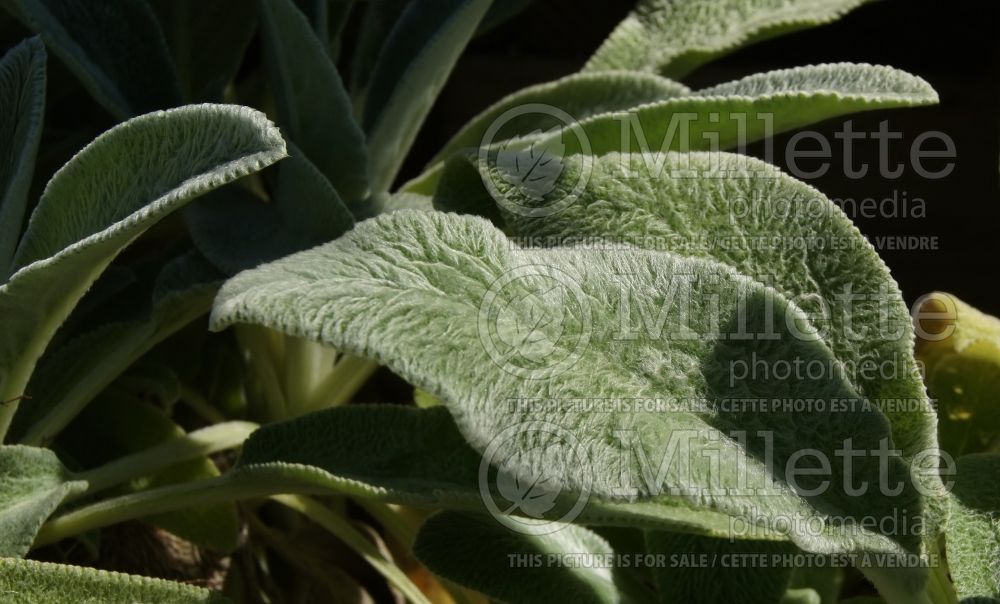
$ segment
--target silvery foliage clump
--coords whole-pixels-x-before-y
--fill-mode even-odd
[[[0,341],[0,592],[19,602],[213,602],[284,598],[281,575],[260,560],[281,558],[301,593],[317,601],[371,601],[391,592],[414,603],[451,597],[517,602],[838,602],[845,578],[866,577],[885,603],[991,601],[1000,598],[1000,493],[996,488],[995,424],[978,421],[974,439],[932,408],[915,356],[911,318],[888,269],[850,220],[823,194],[766,163],[725,150],[851,112],[933,104],[938,96],[923,79],[889,67],[846,63],[794,67],[693,91],[678,80],[714,59],[760,40],[832,22],[865,0],[641,0],[578,73],[518,91],[487,108],[458,131],[419,175],[399,187],[400,171],[421,126],[467,43],[529,4],[485,0],[337,1],[7,0],[1,7],[34,34],[0,58],[0,300],[5,326]],[[99,552],[102,529],[130,520],[141,520],[231,562],[224,591],[55,563],[80,544]],[[993,379],[1000,329],[995,321],[942,294],[929,305],[957,304],[963,318],[953,339],[920,349],[928,385],[953,394]],[[60,155],[44,122],[50,66],[57,61],[115,125],[94,138],[51,174],[42,168]],[[416,388],[413,399],[375,406],[347,404],[380,365]],[[325,548],[364,560],[385,582],[377,588],[310,555]],[[752,360],[771,367],[794,363],[825,368],[802,378],[734,374]],[[751,408],[736,401],[809,401],[803,408]],[[893,372],[874,376],[851,369],[888,358]],[[732,200],[755,200],[757,214],[734,220]],[[832,465],[792,476],[804,454]],[[422,583],[388,552],[422,561]],[[808,215],[778,211],[789,199],[822,210]],[[684,464],[659,464],[679,437]],[[750,245],[777,238],[811,242],[806,246]],[[845,443],[860,453],[854,466],[842,465]],[[300,514],[326,530],[304,530]],[[355,22],[354,47],[340,48]],[[277,523],[277,508],[300,516]],[[765,562],[696,564],[718,559]],[[671,129],[683,114],[685,136]],[[366,512],[350,515],[345,498]]]

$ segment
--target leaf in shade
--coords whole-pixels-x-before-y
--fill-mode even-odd
[[[46,55],[43,43],[37,38],[30,38],[12,49],[0,59],[0,277],[5,278],[9,275],[8,269],[21,232],[44,116],[46,73]]]
[[[226,87],[235,78],[257,26],[257,4],[249,0],[215,0],[208,2],[197,0],[155,0],[153,7],[164,26],[166,37],[178,74],[183,98],[190,103],[223,101]]]
[[[362,123],[370,141],[372,185],[373,192],[383,192],[389,190],[419,130],[455,64],[493,0],[412,0],[396,22],[378,58],[366,93]]]
[[[353,119],[350,101],[337,70],[330,57],[327,42],[318,40],[311,25],[291,0],[260,0],[263,40],[268,75],[275,97],[280,124],[289,138],[330,182],[343,200],[352,203],[365,199],[368,191],[368,154],[364,134]]]
[[[122,120],[155,110],[174,107],[182,103],[175,69],[170,57],[162,30],[153,11],[145,0],[126,2],[111,0],[9,0],[15,15],[33,31],[39,34],[48,46],[76,76],[95,99],[117,119]]]
[[[276,180],[271,201],[266,201],[236,184],[212,193],[185,208],[184,215],[196,245],[215,266],[230,274],[336,239],[354,225],[354,218],[324,175],[295,147],[291,145],[289,157],[273,168]]]
[[[614,581],[615,570],[600,565],[599,561],[614,555],[612,548],[598,535],[582,527],[568,524],[547,535],[527,535],[510,531],[488,516],[475,516],[453,512],[443,512],[428,519],[421,527],[414,545],[414,554],[435,574],[480,592],[497,601],[530,604],[546,604],[552,602],[575,602],[591,604],[610,604],[624,601]],[[598,561],[591,564],[573,564],[574,559]]]

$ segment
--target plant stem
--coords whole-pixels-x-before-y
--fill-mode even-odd
[[[412,548],[421,521],[412,518],[409,512],[397,505],[371,500],[357,498],[353,501],[357,504],[376,520],[386,531],[390,535],[402,545],[408,548]]]
[[[192,388],[182,383],[180,386],[180,400],[193,410],[197,415],[206,421],[213,424],[220,424],[226,422],[226,417],[217,409],[210,404],[203,395]]]
[[[258,426],[250,422],[234,421],[211,426],[167,441],[140,452],[126,456],[99,467],[80,474],[78,478],[88,483],[87,491],[77,496],[90,495],[105,489],[155,472],[178,463],[198,458],[241,445]]]
[[[313,411],[343,405],[349,401],[378,368],[378,364],[370,360],[348,354],[344,354],[334,367],[315,388],[308,404],[308,410]]]
[[[336,514],[312,498],[296,495],[277,495],[271,499],[307,516],[342,541],[363,558],[402,593],[412,604],[431,604],[425,595],[415,586],[401,569],[360,532],[352,526],[349,520]]]
[[[251,373],[259,382],[263,388],[264,408],[263,415],[266,420],[271,421],[286,419],[288,408],[276,369],[283,354],[272,345],[271,337],[263,327],[247,325],[238,325],[236,329],[237,340],[241,346],[249,352],[249,361]]]

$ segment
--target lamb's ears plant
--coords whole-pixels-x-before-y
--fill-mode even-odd
[[[537,418],[529,410],[519,411],[503,401],[578,398],[596,390],[604,397],[628,399],[643,395],[698,401],[700,393],[709,393],[709,402],[739,397],[741,385],[728,383],[723,368],[746,358],[811,359],[838,368],[827,339],[800,340],[786,332],[774,342],[713,345],[733,329],[763,327],[767,312],[775,312],[774,325],[814,332],[805,313],[781,294],[721,263],[659,251],[517,250],[487,221],[440,213],[398,212],[361,224],[338,241],[241,274],[222,288],[212,315],[215,329],[237,322],[256,323],[376,359],[441,400],[455,416],[459,430],[479,453],[486,451],[505,428]],[[695,413],[544,413],[544,419],[587,447],[589,459],[552,468],[537,451],[557,448],[558,435],[514,434],[500,445],[506,469],[530,483],[532,476],[553,476],[564,492],[589,495],[603,506],[616,506],[619,464],[632,458],[614,432],[630,424],[641,437],[690,429],[704,439],[697,447],[711,448],[711,442],[728,442],[730,429],[768,430],[786,436],[774,453],[779,464],[796,450],[807,448],[833,453],[848,437],[862,449],[893,437],[888,420],[876,407],[864,405],[843,413],[752,414],[718,408],[708,417]],[[727,536],[727,517],[742,518],[752,509],[758,513],[813,519],[827,527],[817,535],[760,533],[756,536],[787,539],[809,552],[878,553],[901,557],[922,551],[919,534],[863,532],[848,535],[827,524],[820,509],[837,509],[846,515],[887,517],[906,509],[919,518],[932,504],[920,496],[905,463],[888,469],[907,487],[897,496],[851,496],[833,487],[817,497],[801,497],[783,481],[758,502],[712,490],[707,469],[683,476],[670,470],[639,490],[638,499],[668,526]],[[683,274],[708,284],[722,314],[710,321],[711,309],[693,302],[685,325],[719,337],[697,341],[654,338],[640,329],[630,339],[615,339],[621,285],[613,275],[629,275],[629,292],[637,302],[664,309],[658,333],[678,333],[684,313],[673,312],[662,284]],[[503,366],[511,356],[492,357],[482,343],[483,321],[501,321],[489,312],[514,313],[514,324],[536,324],[538,333],[513,347],[537,373],[534,380]],[[789,383],[771,379],[756,379],[753,390],[761,395],[864,400],[855,384],[836,369],[821,379]],[[926,578],[918,567],[905,571],[874,571],[870,574],[897,600],[918,597]],[[557,287],[565,288],[561,321],[532,320],[539,308],[517,302]],[[753,477],[767,474],[756,453],[723,446],[721,469],[748,468]],[[533,366],[532,346],[545,342],[547,358],[571,359],[571,372]],[[481,303],[504,276],[520,275],[483,318]],[[883,269],[873,254],[861,261],[877,274]],[[323,307],[337,307],[337,314],[316,313]],[[628,524],[636,520],[623,517],[613,521]],[[920,487],[934,488],[936,477]],[[450,333],[447,342],[436,335]]]
[[[85,292],[120,251],[150,227],[197,196],[271,164],[285,156],[285,143],[275,127],[261,114],[247,108],[201,104],[138,117],[103,134],[74,157],[51,179],[18,243],[9,280],[0,287],[0,311],[8,321],[0,343],[0,399],[6,402],[0,410],[0,434],[5,434],[36,363],[53,335]]]

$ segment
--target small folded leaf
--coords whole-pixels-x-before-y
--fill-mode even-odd
[[[951,514],[945,535],[946,556],[949,571],[957,592],[964,602],[1000,602],[1000,483],[996,479],[1000,474],[1000,455],[991,453],[964,456],[958,459],[956,479],[951,496]]]
[[[242,107],[199,105],[146,115],[127,122],[98,137],[53,176],[35,210],[13,260],[16,272],[0,289],[0,311],[8,326],[0,340],[0,394],[6,402],[21,395],[37,360],[54,333],[86,291],[119,252],[152,225],[193,198],[271,164],[285,156],[285,144],[276,128],[260,113]],[[0,434],[5,433],[16,404],[9,404],[0,411]]]
[[[585,70],[623,69],[656,72],[673,77],[682,77],[702,64],[744,46],[770,38],[834,21],[869,0],[641,0],[636,8],[621,22],[588,62]]]
[[[267,68],[278,109],[279,122],[290,139],[331,183],[341,197],[349,203],[360,201],[366,197],[368,189],[368,155],[364,135],[352,117],[351,104],[336,68],[329,55],[327,42],[318,40],[308,21],[291,0],[260,0],[263,37]]]
[[[247,190],[233,185],[207,195],[184,209],[184,215],[196,245],[215,266],[230,274],[336,239],[354,225],[354,218],[325,176],[296,147],[290,146],[290,156],[275,167],[276,181],[271,200],[266,202]]]
[[[29,550],[39,529],[45,521],[68,496],[82,492],[87,486],[86,482],[75,481],[51,450],[21,446],[0,446],[0,563],[7,557],[23,557]]]
[[[469,121],[443,148],[431,161],[431,165],[444,160],[453,153],[463,148],[477,148],[484,144],[484,135],[493,127],[497,129],[487,144],[566,126],[568,121],[577,121],[604,113],[627,110],[645,104],[686,95],[691,92],[686,86],[656,75],[636,72],[610,71],[578,73],[554,81],[527,87],[502,99]],[[523,108],[527,104],[543,104],[549,107]],[[502,116],[506,116],[503,123],[494,126]]]
[[[647,552],[662,555],[671,563],[656,566],[653,571],[661,602],[665,604],[711,604],[719,602],[739,602],[743,604],[772,604],[780,600],[786,591],[792,571],[790,563],[775,563],[773,557],[791,554],[797,550],[789,543],[745,540],[729,540],[656,531],[647,532]],[[764,564],[755,563],[761,556],[765,559]]]
[[[835,463],[820,495],[805,497],[780,477],[762,510],[739,487],[719,488],[737,481],[744,468],[757,478],[768,475],[758,452],[747,454],[731,440],[740,432],[782,434],[770,459],[781,465],[802,448],[822,450],[829,460],[849,439],[853,446],[871,450],[892,438],[884,416],[856,393],[828,348],[820,340],[792,332],[813,333],[807,317],[780,294],[716,262],[651,251],[572,248],[542,250],[517,248],[485,220],[435,212],[408,211],[387,214],[360,224],[339,240],[238,275],[223,286],[213,311],[212,327],[217,330],[236,323],[255,323],[376,360],[439,399],[454,415],[459,429],[477,451],[503,451],[501,459],[519,455],[512,468],[528,478],[549,476],[561,491],[621,501],[623,473],[642,477],[644,463],[633,447],[653,447],[660,455],[667,435],[689,434],[691,451],[714,450],[689,463],[706,464],[715,452],[726,459],[697,473],[671,466],[655,477],[630,483],[627,497],[636,502],[656,502],[666,493],[674,502],[742,518],[752,508],[762,513],[815,519],[824,529],[803,534],[792,529],[786,536],[808,551],[852,551],[860,547],[899,555],[915,548],[920,538],[904,528],[883,536],[854,525],[847,536],[816,508],[837,509],[838,515],[873,517],[920,514],[923,506],[900,459],[883,466],[900,492],[852,496]],[[826,371],[791,381],[772,375],[733,380],[728,369],[752,358],[767,364],[792,359],[819,363]],[[559,406],[575,400],[631,400],[653,397],[686,402],[674,413],[622,410],[562,412]],[[802,412],[762,413],[723,401],[747,397],[826,400]],[[570,455],[557,435],[529,430],[533,420],[552,423],[589,452],[586,460],[548,460],[544,449]],[[680,283],[698,283],[698,296],[675,295]],[[774,338],[738,336],[738,332],[761,334],[767,324],[777,331]],[[856,403],[829,413],[833,400],[852,400]],[[644,326],[637,314],[658,317]],[[619,313],[634,303],[640,305],[628,316]],[[875,463],[853,472],[878,472]],[[516,405],[516,401],[542,401],[537,405]]]
[[[493,0],[414,0],[404,11],[394,26],[374,68],[366,94],[362,125],[370,137],[372,188],[376,193],[389,190],[419,130],[455,64]]]
[[[9,276],[8,267],[20,236],[44,117],[46,73],[46,55],[43,43],[36,37],[17,45],[0,59],[0,279]]]
[[[49,604],[55,602],[74,602],[90,604],[127,604],[146,603],[167,604],[225,604],[230,601],[216,592],[180,583],[81,567],[25,560],[0,559],[0,593],[9,604]]]
[[[995,395],[1000,391],[1000,319],[984,314],[948,293],[936,292],[924,297],[914,312],[918,335],[916,353],[923,365],[928,392],[938,402],[941,446],[955,456],[986,451],[994,448],[1000,433],[1000,408]]]
[[[125,2],[110,0],[90,0],[83,2],[72,0],[10,0],[16,16],[32,30],[40,35],[47,45],[77,77],[94,98],[116,118],[122,120],[155,110],[180,105],[180,93],[176,75],[162,31],[155,15],[146,1]]]
[[[185,101],[192,103],[223,101],[225,88],[235,77],[257,26],[257,4],[247,0],[215,0],[209,3],[198,0],[155,0],[153,6],[164,26],[167,41],[171,51]]]
[[[149,309],[136,318],[110,322],[95,327],[70,340],[44,357],[28,386],[33,398],[30,403],[23,406],[16,417],[11,434],[22,443],[37,445],[48,444],[97,395],[152,347],[196,318],[207,313],[224,277],[197,254],[187,254],[170,261],[159,274],[153,286]],[[132,299],[118,297],[107,301],[110,306],[125,307]]]
[[[421,526],[413,550],[418,559],[437,575],[479,592],[496,601],[529,604],[547,604],[551,602],[575,602],[590,604],[612,604],[624,601],[614,582],[615,569],[601,561],[614,559],[614,551],[600,536],[582,527],[568,524],[551,533],[543,535],[527,535],[509,530],[488,516],[475,516],[453,512],[443,512],[430,518]]]

